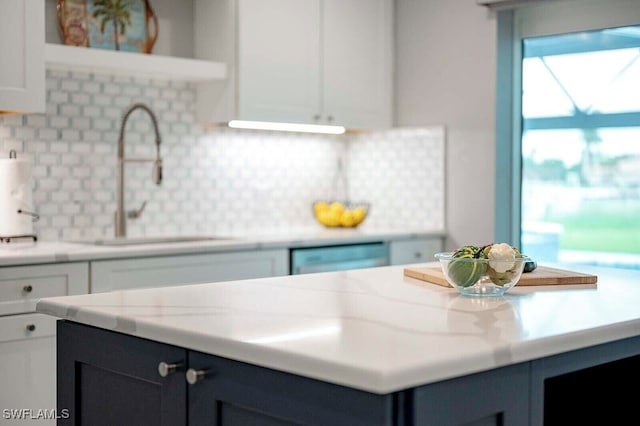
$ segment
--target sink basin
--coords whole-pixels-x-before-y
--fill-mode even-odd
[[[229,240],[233,238],[227,237],[203,236],[179,236],[175,237],[145,237],[123,238],[112,238],[91,240],[79,241],[72,241],[75,243],[95,245],[106,246],[116,246],[137,245],[169,243],[191,242],[206,241],[216,241]]]

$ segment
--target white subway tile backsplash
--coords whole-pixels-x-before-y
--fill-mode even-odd
[[[86,117],[78,116],[71,119],[72,122],[71,125],[73,129],[79,130],[83,130],[90,129],[91,127],[91,122],[90,118]]]
[[[129,85],[130,86],[125,86],[122,91],[123,94],[132,97],[139,97],[142,93],[142,88],[137,86]]]
[[[49,119],[49,126],[53,128],[60,129],[64,129],[69,128],[70,122],[70,118],[65,116],[50,116]]]
[[[52,104],[57,104],[69,102],[70,94],[70,93],[64,91],[58,90],[52,90],[48,92],[48,101]],[[75,100],[74,103],[76,103]]]
[[[86,93],[92,94],[96,94],[101,92],[102,90],[102,85],[100,82],[90,81],[84,81],[82,85],[82,91]]]
[[[68,104],[64,105],[60,105],[60,114],[69,117],[76,117],[81,114],[80,113],[80,106],[73,104]]]
[[[109,96],[116,95],[122,93],[122,87],[120,84],[112,83],[104,83],[102,87],[102,93],[105,95],[111,95]]]
[[[52,153],[65,153],[69,152],[70,147],[69,142],[65,141],[69,139],[64,135],[65,130],[63,133],[62,137],[66,137],[65,138],[64,140],[55,141],[50,143],[49,146],[49,151]],[[76,139],[73,140],[77,140],[77,137]]]
[[[90,105],[91,103],[92,96],[87,93],[72,93],[71,96],[71,100],[74,104],[81,105]]]
[[[310,211],[314,200],[338,195],[334,185],[338,156],[344,159],[350,199],[369,201],[372,206],[371,215],[362,226],[444,229],[444,132],[442,128],[406,129],[338,136],[231,130],[226,128],[202,128],[196,124],[195,111],[196,85],[181,82],[47,70],[47,113],[22,116],[0,116],[0,151],[16,150],[33,162],[32,169],[35,207],[42,217],[34,226],[40,241],[108,237],[113,236],[113,215],[116,205],[116,151],[122,114],[135,102],[147,103],[158,116],[161,136],[164,178],[161,187],[152,184],[150,163],[127,163],[125,170],[125,203],[127,209],[138,208],[145,199],[148,203],[141,218],[127,222],[130,236],[161,234],[221,234],[247,231],[318,227]],[[155,158],[155,139],[149,118],[143,111],[136,111],[130,116],[125,132],[126,154],[131,157]]]
[[[95,94],[91,96],[92,102],[92,104],[99,106],[108,106],[112,104],[113,102],[113,97],[109,95],[105,94]]]
[[[30,115],[26,116],[26,125],[32,128],[38,129],[46,126],[46,118],[44,115],[38,114],[32,114],[34,115]]]
[[[79,90],[80,90],[80,83],[78,80],[64,79],[60,82],[59,86],[60,90],[68,92],[75,92]]]

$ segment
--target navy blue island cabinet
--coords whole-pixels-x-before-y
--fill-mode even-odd
[[[545,425],[640,424],[640,413],[635,405],[636,393],[633,387],[640,378],[640,338],[632,338],[430,384],[381,395],[178,347],[118,332],[102,329],[60,319],[57,330],[57,410],[69,410],[70,418],[58,420],[60,425],[114,426],[121,425],[152,426],[207,425],[391,425],[395,426],[424,425],[444,426],[451,425]]]

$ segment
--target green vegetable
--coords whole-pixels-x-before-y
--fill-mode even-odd
[[[477,259],[482,252],[481,249],[475,246],[464,246],[456,251],[453,255],[453,259],[448,266],[448,276],[454,283],[462,287],[468,287],[474,284],[486,271],[487,266],[485,262],[469,260],[464,259]]]

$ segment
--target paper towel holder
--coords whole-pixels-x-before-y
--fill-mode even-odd
[[[37,243],[37,236],[34,234],[25,234],[23,235],[0,236],[0,243],[6,243],[17,242],[25,240],[29,240]],[[19,214],[23,214],[31,216],[33,222],[37,222],[40,217],[37,213],[26,211],[22,209],[18,209],[17,212]],[[9,159],[17,159],[17,152],[14,150],[10,150],[9,155]]]
[[[32,212],[26,211],[22,209],[18,209],[16,213],[21,214],[28,215],[32,217],[32,222],[37,222],[40,218],[39,214]]]

